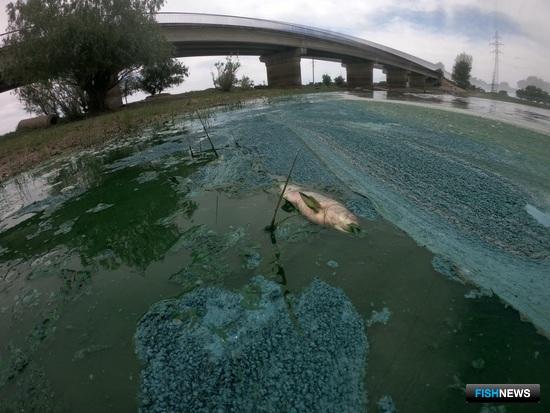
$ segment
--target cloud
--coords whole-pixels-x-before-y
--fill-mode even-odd
[[[0,106],[1,110],[0,117],[0,135],[15,130],[18,122],[22,119],[29,116],[24,109],[23,105],[19,101],[11,92],[0,93]]]

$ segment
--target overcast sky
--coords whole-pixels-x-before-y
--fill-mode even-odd
[[[277,20],[314,26],[356,36],[401,50],[433,62],[443,62],[447,70],[451,70],[455,56],[463,50],[474,56],[472,75],[490,82],[492,73],[493,59],[489,44],[496,29],[500,32],[504,44],[500,67],[500,80],[509,82],[512,87],[516,87],[516,82],[532,74],[550,81],[550,0],[376,0],[349,0],[345,1],[323,0],[234,0],[167,0],[163,11],[173,11],[227,14]],[[183,60],[190,67],[190,77],[176,91],[196,90],[213,86],[210,73],[214,63],[220,58],[196,57]],[[0,95],[0,134],[13,130],[18,120],[26,116],[16,97],[7,92]],[[255,57],[241,57],[241,73],[249,75],[258,85],[266,81],[265,66]],[[316,78],[322,73],[328,73],[334,77],[340,74],[345,75],[345,70],[338,63],[316,62],[315,68]],[[311,60],[302,59],[302,83],[311,82]],[[0,0],[0,29],[5,29],[7,22],[5,11],[6,0]],[[383,74],[375,70],[375,80],[380,80]]]

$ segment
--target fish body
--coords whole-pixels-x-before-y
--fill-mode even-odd
[[[322,194],[306,190],[300,186],[288,184],[283,195],[284,199],[292,204],[303,216],[312,222],[321,225],[333,228],[341,232],[354,233],[359,232],[361,228],[357,217],[352,213],[341,203]],[[280,190],[284,190],[284,185],[280,184]]]

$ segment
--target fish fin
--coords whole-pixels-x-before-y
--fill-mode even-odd
[[[361,228],[359,225],[352,223],[347,226],[347,232],[352,233],[352,234],[359,233],[361,232]]]
[[[287,200],[284,201],[286,202],[282,205],[281,209],[288,213],[292,213],[292,212],[296,211],[296,209],[292,203],[291,203]]]
[[[303,192],[299,192],[300,195],[305,204],[311,209],[315,212],[317,213],[321,210],[321,206],[319,202],[313,197],[305,194]]]

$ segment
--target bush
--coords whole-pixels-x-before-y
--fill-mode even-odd
[[[242,76],[242,77],[239,81],[239,85],[241,88],[246,90],[254,88],[254,82],[247,76]]]
[[[334,81],[335,85],[340,87],[344,86],[345,82],[344,77],[340,75],[336,77],[335,76]]]
[[[238,82],[236,74],[240,66],[240,62],[237,60],[233,60],[232,56],[228,56],[225,62],[220,61],[215,63],[217,74],[212,73],[213,82],[216,89],[224,91],[230,91]]]
[[[327,74],[323,74],[322,77],[322,83],[326,86],[330,86],[332,82],[331,76]]]

